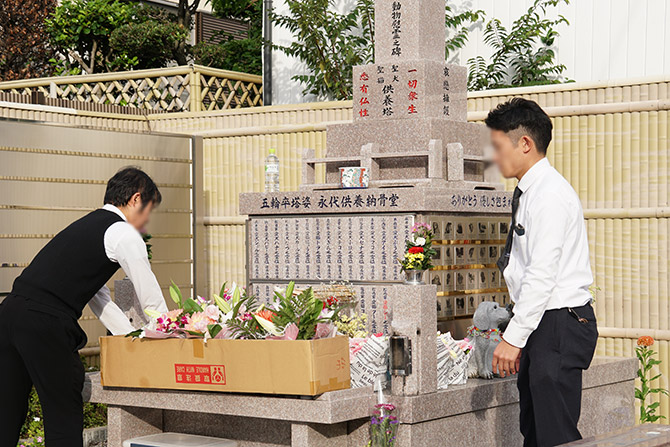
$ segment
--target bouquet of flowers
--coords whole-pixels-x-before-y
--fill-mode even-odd
[[[431,260],[437,253],[432,247],[433,234],[430,226],[425,223],[417,223],[411,229],[412,235],[412,239],[406,241],[406,252],[403,258],[399,260],[403,270],[428,270],[433,267]]]
[[[284,291],[275,291],[275,300],[271,304],[259,303],[253,295],[247,294],[246,290],[235,285],[227,289],[225,283],[218,294],[208,301],[201,297],[184,299],[178,287],[173,283],[170,288],[170,296],[177,305],[177,309],[164,313],[149,310],[145,311],[151,319],[150,323],[142,329],[132,332],[128,336],[152,338],[186,338],[223,339],[263,339],[306,340],[331,337],[336,335],[337,329],[334,323],[343,307],[337,298],[331,297],[324,301],[316,298],[311,288],[297,293],[292,281]]]

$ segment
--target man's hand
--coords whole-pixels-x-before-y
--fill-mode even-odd
[[[498,345],[494,351],[492,364],[493,372],[498,374],[502,377],[515,374],[518,372],[521,353],[521,348],[518,348],[510,344],[503,339]]]

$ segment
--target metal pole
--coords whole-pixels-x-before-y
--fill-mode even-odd
[[[272,23],[271,19],[272,5],[272,0],[264,0],[263,5],[263,58],[263,105],[272,105]]]

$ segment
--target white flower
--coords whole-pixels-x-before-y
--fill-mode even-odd
[[[416,238],[415,243],[416,246],[422,246],[426,243],[426,239],[422,237],[418,237],[420,238]]]
[[[34,421],[37,422],[41,421],[40,420],[40,418],[38,417],[34,417]]]

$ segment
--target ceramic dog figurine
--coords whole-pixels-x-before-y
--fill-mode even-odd
[[[470,360],[470,376],[489,379],[493,378],[492,364],[493,354],[496,347],[501,340],[501,335],[500,326],[505,327],[511,318],[511,311],[507,308],[501,306],[495,302],[485,301],[478,305],[473,318],[473,325],[468,330],[468,335],[474,347],[473,351],[474,363]]]

